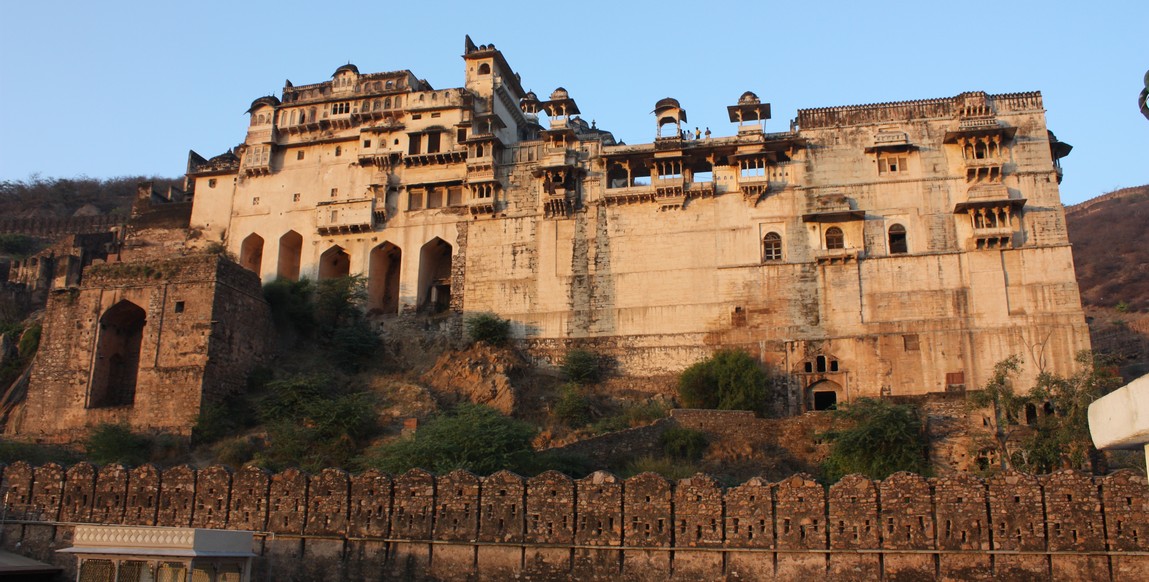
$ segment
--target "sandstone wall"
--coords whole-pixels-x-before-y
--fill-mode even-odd
[[[331,468],[311,477],[292,469],[273,476],[249,466],[234,474],[223,467],[169,469],[75,466],[14,464],[4,468],[4,548],[73,569],[73,558],[53,551],[67,546],[75,523],[191,526],[256,530],[257,579],[295,580],[410,579],[463,580],[481,578],[545,580],[790,579],[829,576],[839,579],[1047,580],[1052,579],[1127,580],[1149,577],[1149,484],[1144,477],[1124,471],[1100,478],[1067,471],[1041,477],[1001,474],[986,482],[968,475],[933,480],[902,472],[878,483],[854,474],[827,488],[802,473],[773,484],[756,478],[728,490],[704,474],[672,483],[650,473],[623,480],[601,471],[576,481],[552,471],[527,479],[505,472],[482,478],[460,471],[438,477],[416,470],[394,478],[372,471],[355,476]]]

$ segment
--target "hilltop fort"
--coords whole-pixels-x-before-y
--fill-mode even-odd
[[[339,66],[327,82],[283,87],[282,95],[256,98],[242,144],[211,159],[190,152],[185,192],[142,192],[133,217],[102,250],[55,267],[24,262],[10,275],[51,285],[41,350],[31,374],[25,408],[8,430],[39,439],[70,440],[94,422],[126,422],[135,427],[187,434],[200,406],[242,387],[242,377],[267,354],[270,329],[260,281],[364,275],[370,313],[381,318],[443,314],[430,320],[453,330],[464,313],[491,312],[512,321],[515,339],[539,362],[552,362],[570,347],[591,348],[616,360],[619,373],[640,376],[676,372],[721,347],[741,348],[789,375],[788,411],[823,409],[855,398],[958,392],[984,385],[995,363],[1015,353],[1026,357],[1023,385],[1042,371],[1071,373],[1076,352],[1090,347],[1058,191],[1061,158],[1070,150],[1047,129],[1038,92],[997,95],[975,92],[928,100],[800,110],[785,132],[766,132],[772,109],[751,91],[730,98],[731,135],[703,134],[689,124],[684,104],[669,96],[654,103],[650,143],[628,145],[585,119],[572,94],[560,87],[543,99],[528,90],[495,45],[477,45],[466,39],[463,87],[437,90],[408,70],[363,74],[353,65]],[[235,255],[237,264],[208,250],[221,248]]]

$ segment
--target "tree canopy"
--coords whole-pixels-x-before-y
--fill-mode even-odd
[[[679,378],[678,395],[682,405],[689,408],[721,409],[726,410],[750,410],[762,416],[769,407],[769,377],[758,361],[742,350],[720,350],[708,359],[697,363],[684,370]]]
[[[836,481],[851,473],[859,473],[873,479],[882,479],[896,472],[903,471],[926,473],[928,469],[926,439],[922,429],[922,421],[916,408],[864,397],[850,404],[842,404],[832,413],[836,421],[848,426],[822,435],[831,440],[831,452],[823,466],[827,480]]]

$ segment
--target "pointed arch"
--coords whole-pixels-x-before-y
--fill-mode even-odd
[[[277,267],[277,278],[295,281],[299,279],[300,273],[302,246],[303,240],[301,235],[292,229],[279,238],[279,245]]]
[[[444,311],[450,306],[452,254],[453,247],[441,238],[437,237],[422,246],[420,253],[419,275],[417,303],[419,309],[434,312]]]
[[[87,407],[92,408],[133,405],[137,384],[143,333],[146,322],[146,311],[131,301],[121,300],[106,311],[100,318],[95,360],[92,372]]]
[[[386,314],[397,314],[399,305],[400,271],[402,256],[402,252],[399,247],[389,242],[385,242],[372,249],[369,259],[368,290],[368,311]]]
[[[256,233],[252,233],[242,241],[240,251],[240,262],[241,266],[258,274],[261,274],[262,257],[264,246],[264,239]]]
[[[321,255],[318,277],[321,280],[334,278],[345,277],[350,274],[350,256],[340,245],[333,245]]]

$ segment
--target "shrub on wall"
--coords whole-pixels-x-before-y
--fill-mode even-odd
[[[700,460],[709,443],[705,433],[695,430],[678,427],[672,427],[663,432],[659,438],[659,442],[667,456],[676,459],[694,461]]]
[[[479,313],[467,317],[464,323],[467,336],[472,342],[480,342],[495,346],[501,346],[506,344],[510,338],[510,322],[491,313]]]
[[[678,393],[681,404],[688,408],[735,410],[749,410],[761,415],[769,408],[769,377],[758,361],[742,350],[720,350],[707,360],[694,364],[682,372],[679,379]]]
[[[566,352],[560,365],[560,369],[567,380],[581,384],[594,384],[600,382],[602,374],[600,355],[590,350],[580,349],[573,349]]]
[[[93,428],[84,444],[87,460],[100,465],[115,463],[132,466],[142,464],[148,461],[151,455],[152,442],[148,437],[133,433],[127,425],[103,423]]]

